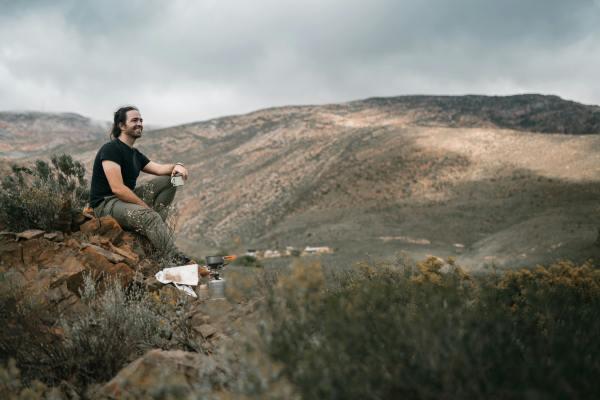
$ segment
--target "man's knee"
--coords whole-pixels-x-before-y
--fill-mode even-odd
[[[173,190],[177,189],[171,184],[171,176],[159,176],[155,178],[154,178],[149,182],[156,188],[157,192],[161,192],[167,190]]]
[[[143,208],[132,212],[131,219],[131,224],[136,230],[140,230],[143,232],[156,229],[160,225],[164,224],[164,223],[161,217],[154,209]]]

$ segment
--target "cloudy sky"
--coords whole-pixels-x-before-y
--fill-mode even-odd
[[[236,0],[128,0],[84,1],[0,0],[0,110],[70,111],[107,121],[117,107],[128,103],[139,106],[147,124],[170,125],[247,112],[271,106],[339,102],[370,97],[409,94],[511,94],[529,92],[552,94],[590,104],[600,104],[600,0]]]

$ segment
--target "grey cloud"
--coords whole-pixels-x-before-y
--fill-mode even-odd
[[[0,84],[7,89],[0,96],[0,109],[48,106],[101,118],[122,103],[145,104],[145,118],[164,123],[184,122],[276,105],[341,101],[379,95],[394,95],[418,93],[467,93],[504,94],[516,91],[540,91],[600,104],[595,75],[600,59],[596,54],[599,44],[599,1],[515,0],[494,1],[460,0],[285,1],[112,1],[63,1],[0,2],[0,37]]]

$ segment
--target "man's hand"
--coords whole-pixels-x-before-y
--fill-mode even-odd
[[[182,165],[178,164],[175,164],[172,170],[171,175],[172,176],[174,176],[178,174],[182,176],[184,180],[187,180],[188,176],[188,172],[186,168]]]
[[[160,176],[174,176],[178,174],[182,176],[185,181],[188,177],[188,172],[186,168],[182,165],[180,163],[176,164],[161,164],[151,161],[143,168],[144,172],[155,175]]]

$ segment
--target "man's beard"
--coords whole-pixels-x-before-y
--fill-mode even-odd
[[[142,135],[143,129],[132,129],[134,130],[129,130],[124,133],[131,137],[136,138],[136,139],[141,137]]]

